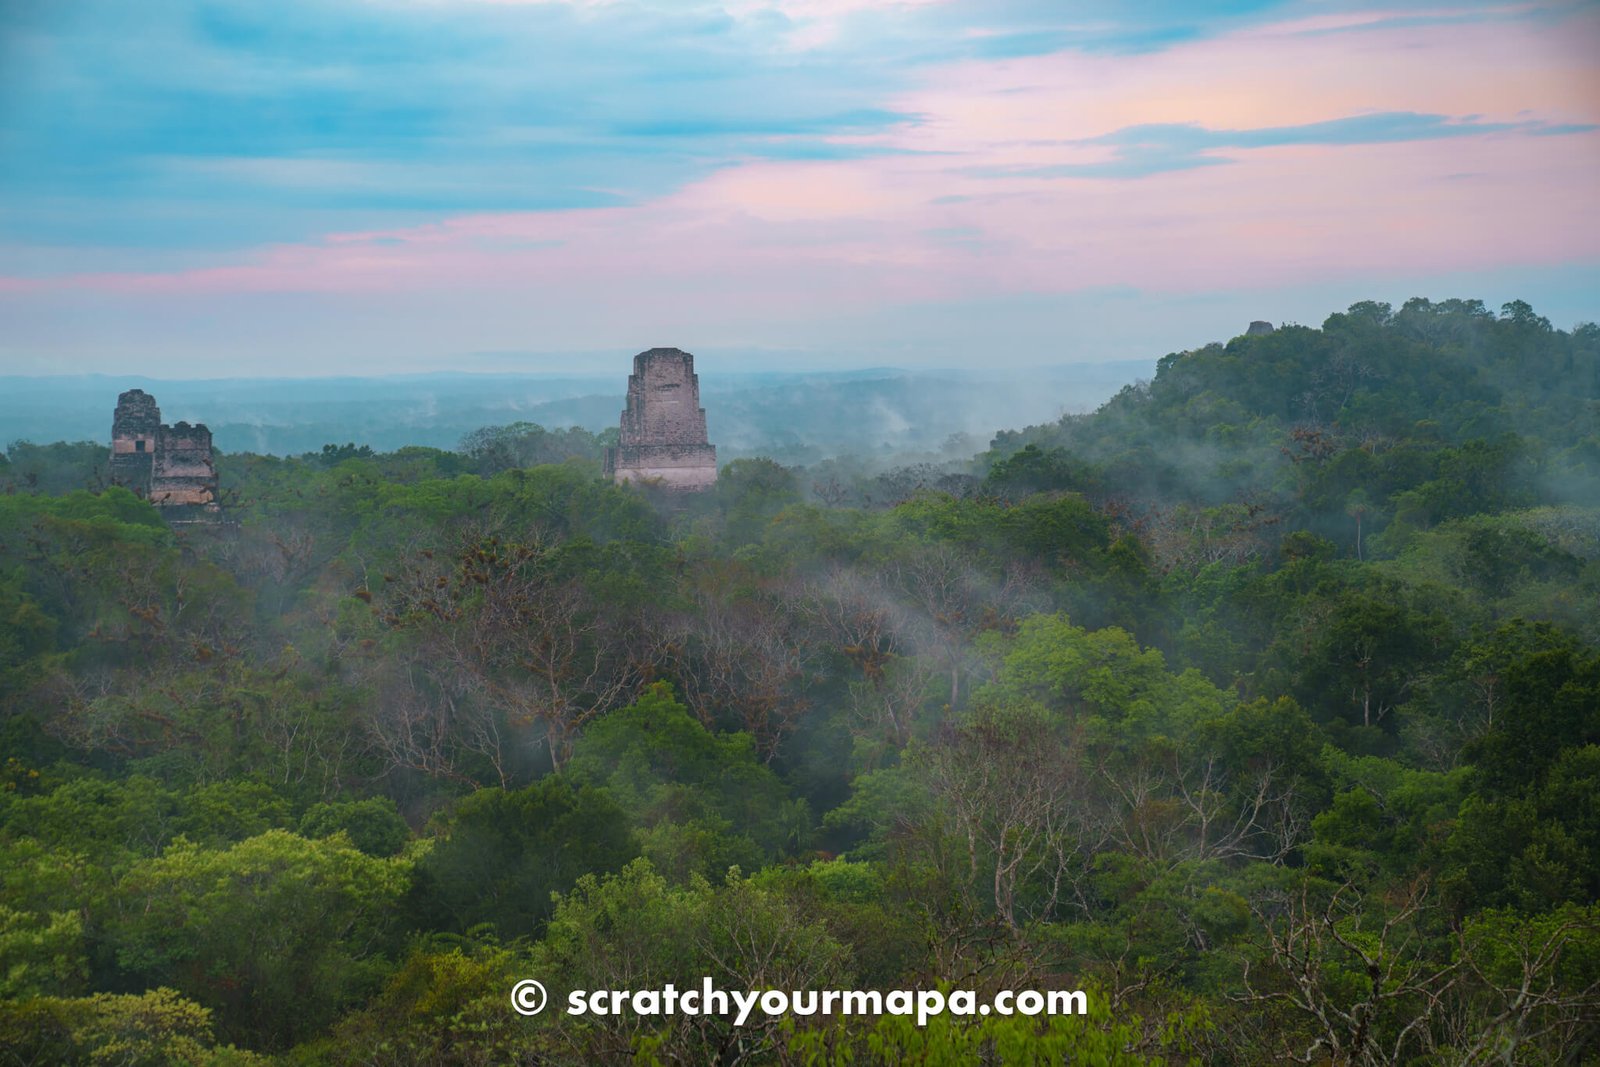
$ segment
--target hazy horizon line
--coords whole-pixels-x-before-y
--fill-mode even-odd
[[[123,374],[102,371],[34,374],[0,371],[0,381],[59,382],[97,382],[107,380],[158,382],[177,384],[278,382],[310,381],[321,382],[393,382],[447,379],[488,379],[611,380],[619,371],[565,371],[532,369],[524,371],[447,370],[398,372],[387,374],[304,374],[189,377],[183,376],[165,377],[140,371]],[[858,376],[879,374],[928,378],[1008,378],[1069,368],[1123,367],[1133,364],[1156,364],[1158,356],[1099,360],[1065,361],[986,368],[948,366],[919,368],[886,364],[860,367],[822,367],[810,369],[790,369],[710,368],[717,377],[770,378],[777,377]]]

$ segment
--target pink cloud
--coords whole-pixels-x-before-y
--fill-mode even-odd
[[[0,279],[0,289],[15,293],[84,289],[182,298],[234,293],[390,294],[497,293],[560,316],[588,315],[609,296],[690,317],[814,307],[821,313],[871,305],[1123,285],[1170,291],[1273,284],[1386,270],[1428,270],[1567,262],[1600,256],[1600,211],[1594,189],[1600,134],[1499,134],[1391,144],[1226,149],[1233,162],[1126,181],[993,176],[997,169],[1098,162],[1108,148],[1072,143],[1142,123],[1200,123],[1217,130],[1316,123],[1376,110],[1573,123],[1600,121],[1594,56],[1582,43],[1600,41],[1600,13],[1585,11],[1558,25],[1528,19],[1406,27],[1375,11],[1354,31],[1324,20],[1289,22],[1139,57],[1067,54],[952,65],[887,106],[927,118],[879,137],[849,139],[900,151],[841,161],[744,161],[660,198],[633,206],[461,217],[397,231],[331,234],[319,242],[267,247],[230,262],[169,273],[106,273],[34,280]]]
[[[1211,128],[1250,128],[1303,124],[1368,112],[1403,111],[1455,115],[1511,116],[1532,108],[1549,121],[1594,121],[1600,117],[1600,10],[1582,9],[1558,23],[1527,19],[1415,25],[1385,25],[1401,13],[1369,12],[1352,32],[1329,32],[1322,20],[1273,24],[1162,51],[1133,56],[1064,53],[989,62],[965,62],[941,69],[925,88],[892,100],[891,108],[931,116],[929,123],[891,135],[888,141],[904,148],[963,152],[1046,140],[1090,137],[1136,124],[1200,122]]]

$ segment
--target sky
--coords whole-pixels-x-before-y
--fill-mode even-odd
[[[130,373],[171,378],[598,369],[657,344],[684,347],[723,367],[1009,367],[1153,357],[1236,335],[1253,319],[1310,324],[1359,299],[1526,299],[1562,329],[1600,318],[1600,4],[1197,0],[545,0],[0,0],[0,374]]]

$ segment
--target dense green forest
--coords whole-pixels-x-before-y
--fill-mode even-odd
[[[886,470],[870,456],[791,468],[759,457],[728,463],[714,491],[685,498],[605,482],[595,434],[517,424],[473,432],[454,450],[336,445],[299,457],[220,456],[228,523],[169,528],[155,508],[104,481],[104,445],[15,443],[0,464],[0,1064],[966,1063],[1600,1063],[1600,327],[1558,331],[1526,305],[1414,299],[1173,355],[1094,413],[1000,434],[973,458]],[[768,1018],[515,1015],[506,997],[521,977],[564,990],[698,984],[707,975],[726,988],[1085,988],[1088,1016]]]

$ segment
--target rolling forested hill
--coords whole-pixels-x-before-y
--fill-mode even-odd
[[[335,444],[294,457],[233,452],[220,458],[229,522],[169,529],[155,508],[99,478],[101,445],[19,445],[0,470],[0,1062],[437,1064],[641,1062],[1582,1063],[1600,1039],[1600,328],[1557,330],[1524,303],[1361,303],[1325,321],[1175,354],[1094,412],[997,434],[984,453],[886,470],[866,458],[728,462],[714,491],[685,499],[604,482],[593,432],[516,423],[474,430],[452,449]],[[518,978],[539,977],[559,1005],[568,990],[696,985],[707,975],[726,989],[1025,989],[1088,989],[1089,1016],[751,1018],[518,1016],[506,999]]]

